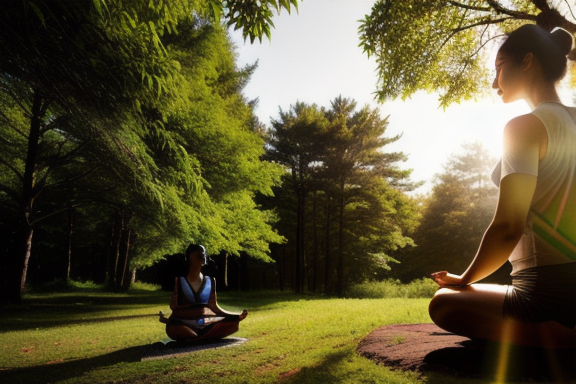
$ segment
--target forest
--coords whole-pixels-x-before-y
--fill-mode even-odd
[[[494,161],[479,143],[468,143],[445,163],[443,174],[434,175],[434,188],[425,196],[410,194],[419,184],[410,179],[411,170],[401,167],[406,154],[388,150],[387,145],[403,139],[387,135],[387,118],[343,95],[334,95],[328,108],[296,101],[269,122],[259,121],[254,112],[258,100],[248,100],[242,92],[258,65],[238,67],[228,28],[242,29],[245,38],[253,42],[270,37],[274,11],[297,11],[297,0],[264,1],[250,8],[234,1],[153,0],[149,1],[77,0],[73,1],[9,1],[0,3],[0,272],[0,303],[20,303],[23,292],[57,281],[93,281],[115,291],[127,290],[135,279],[157,284],[160,267],[192,243],[204,244],[212,258],[206,273],[216,275],[220,289],[276,289],[344,296],[351,282],[379,281],[390,278],[408,281],[425,277],[433,265],[463,267],[469,262],[495,207],[496,191],[488,179]],[[380,0],[360,28],[360,38],[368,54],[386,56],[377,50],[380,29],[378,7],[391,6]],[[398,88],[381,76],[382,101],[391,96],[386,89],[400,89],[405,95],[419,88],[443,87],[433,79],[421,77]],[[465,98],[477,91],[464,85],[457,90],[447,87],[441,104]],[[479,85],[482,71],[471,64],[475,76],[444,81],[469,81]],[[464,48],[457,41],[446,49]],[[466,45],[471,51],[482,40]],[[394,82],[407,77],[396,72]],[[536,11],[527,6],[525,15]]]

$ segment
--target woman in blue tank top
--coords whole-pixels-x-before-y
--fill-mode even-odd
[[[185,274],[176,277],[175,285],[170,304],[172,313],[168,319],[160,311],[160,322],[166,323],[166,332],[169,337],[178,341],[194,341],[223,338],[239,330],[237,324],[247,316],[246,309],[240,314],[228,312],[219,307],[216,300],[215,280],[202,274],[201,270],[206,261],[206,251],[202,245],[190,244],[185,253],[185,258],[188,268]]]

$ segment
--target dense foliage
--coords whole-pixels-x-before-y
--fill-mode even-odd
[[[576,23],[574,2],[559,0],[516,0],[510,1],[476,0],[446,1],[424,0],[406,1],[378,0],[362,22],[359,30],[361,46],[368,55],[375,57],[378,67],[379,80],[377,86],[377,94],[380,100],[408,97],[418,90],[435,91],[439,93],[440,104],[445,107],[451,103],[476,96],[489,88],[490,75],[485,66],[487,50],[495,39],[524,23],[535,23],[550,31],[559,26],[576,35]],[[576,49],[570,54],[576,60]]]
[[[280,168],[259,158],[263,153],[263,140],[253,129],[252,105],[240,94],[253,68],[236,69],[232,44],[216,19],[221,16],[217,7],[231,2],[181,0],[127,1],[81,0],[77,1],[13,1],[0,3],[0,52],[0,111],[1,125],[0,186],[1,228],[0,301],[19,301],[32,257],[35,272],[34,281],[69,275],[77,259],[78,275],[96,280],[106,279],[111,287],[124,290],[129,284],[128,270],[150,264],[164,254],[181,251],[190,240],[206,244],[212,252],[244,253],[267,260],[268,243],[282,240],[268,225],[274,220],[272,213],[258,209],[254,199],[256,193],[271,194],[271,187],[279,181]],[[241,22],[242,11],[224,15],[230,25],[238,25],[251,38],[269,34],[263,25],[272,21],[267,17],[256,23]],[[296,2],[270,1],[258,5],[267,13],[271,7],[290,9]]]

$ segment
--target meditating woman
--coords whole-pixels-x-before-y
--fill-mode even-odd
[[[225,337],[237,331],[239,322],[248,315],[245,309],[241,314],[226,312],[217,305],[216,296],[215,279],[202,275],[201,268],[206,262],[206,251],[202,245],[191,244],[184,253],[188,268],[181,276],[177,277],[170,304],[172,315],[167,319],[160,311],[160,322],[166,323],[166,332],[169,337],[178,341],[193,341]]]
[[[502,157],[491,176],[499,189],[499,196],[494,218],[485,233],[473,261],[460,276],[444,271],[433,273],[433,277],[440,287],[430,304],[429,311],[432,320],[443,329],[470,338],[512,343],[518,345],[555,348],[576,347],[576,108],[564,106],[561,102],[555,86],[566,73],[568,53],[572,50],[573,36],[560,28],[550,33],[535,25],[525,25],[510,33],[499,50],[496,59],[496,75],[493,86],[506,104],[523,98],[529,105],[533,112],[512,119],[504,128]],[[512,285],[473,284],[490,275],[508,260],[512,266]]]

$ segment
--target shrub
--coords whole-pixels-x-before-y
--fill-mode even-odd
[[[130,290],[153,291],[160,290],[161,286],[160,285],[143,282],[141,282],[135,281],[137,282],[132,283],[130,287]]]
[[[439,286],[431,279],[424,278],[414,280],[407,284],[402,284],[399,280],[389,279],[378,282],[366,282],[354,285],[349,288],[346,296],[352,298],[432,298],[434,294],[437,290]]]
[[[95,283],[91,281],[76,281],[69,279],[61,279],[59,278],[44,284],[32,290],[38,292],[61,292],[90,289],[91,290],[102,290],[104,286]]]

